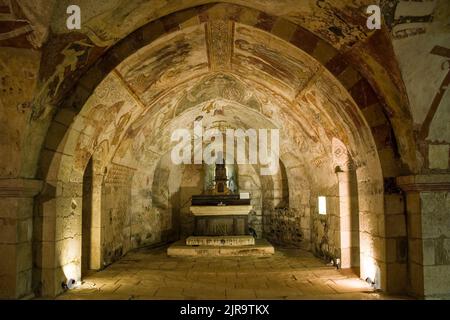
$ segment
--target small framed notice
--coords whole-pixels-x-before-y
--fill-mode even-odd
[[[246,192],[241,192],[240,195],[240,199],[250,199],[250,193]]]

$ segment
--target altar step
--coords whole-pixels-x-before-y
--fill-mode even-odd
[[[245,235],[241,236],[191,236],[186,239],[186,245],[191,246],[238,246],[251,245],[255,245],[255,238],[252,236]]]
[[[167,253],[170,256],[179,257],[184,256],[197,257],[207,257],[230,256],[265,256],[274,254],[274,248],[266,239],[257,239],[254,245],[245,245],[223,246],[203,245],[197,246],[187,245],[185,241],[181,240],[173,244],[168,248]]]

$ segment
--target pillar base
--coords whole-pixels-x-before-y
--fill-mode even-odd
[[[409,276],[409,291],[413,296],[425,298],[435,298],[448,296],[450,288],[450,174],[431,174],[427,175],[406,176],[397,178],[398,184],[406,194],[407,204],[408,252]]]
[[[1,228],[0,239],[0,281],[0,299],[16,299],[30,296],[32,293],[32,268],[33,264],[32,259],[33,217],[33,197],[41,190],[42,182],[37,180],[17,179],[0,179],[0,214],[0,224]]]

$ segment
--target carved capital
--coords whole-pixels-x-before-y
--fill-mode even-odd
[[[417,192],[436,191],[434,192],[443,191],[450,191],[450,174],[432,174],[428,175],[421,175],[403,176],[397,178],[397,183],[400,188],[404,191],[409,192]]]

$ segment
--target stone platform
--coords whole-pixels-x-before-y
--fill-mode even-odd
[[[212,246],[234,246],[251,245],[255,245],[255,240],[253,236],[191,236],[186,239],[186,245],[193,246],[203,246],[207,245]]]
[[[167,250],[168,256],[192,256],[197,257],[205,256],[203,257],[242,256],[266,256],[274,254],[274,248],[266,239],[257,239],[254,245],[198,245],[187,245],[185,240],[178,241],[170,246]]]

